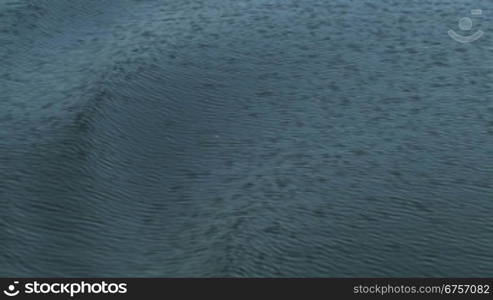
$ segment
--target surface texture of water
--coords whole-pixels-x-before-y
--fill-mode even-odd
[[[493,276],[493,97],[493,1],[306,0],[205,0],[187,1],[121,0],[115,1],[1,0],[0,13],[0,276]],[[483,9],[483,16],[475,17],[473,30],[482,29],[486,35],[472,44],[459,44],[446,35],[449,28],[458,31],[458,20],[476,8]]]

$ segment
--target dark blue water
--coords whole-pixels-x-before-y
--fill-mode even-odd
[[[308,0],[304,1],[254,0],[138,1],[2,0],[0,10],[0,276],[480,276],[493,275],[493,1]],[[473,17],[473,31],[483,29],[485,35],[473,43],[461,44],[448,37],[449,28],[465,35],[458,27],[458,19],[469,16],[471,9],[483,9],[483,15]]]

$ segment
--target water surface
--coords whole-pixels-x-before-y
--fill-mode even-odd
[[[425,0],[337,1],[209,0],[185,1],[124,0],[114,1],[8,0],[0,3],[0,276],[467,276],[493,276],[493,245],[493,71],[493,5],[492,1]],[[458,27],[458,20],[477,8],[483,9],[483,16],[474,17],[474,30],[482,29],[486,34],[475,43],[461,44],[447,36],[449,28],[466,35]]]

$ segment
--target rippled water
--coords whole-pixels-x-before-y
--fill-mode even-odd
[[[2,0],[0,10],[0,276],[492,276],[493,264],[493,96],[493,1],[442,0],[290,1],[258,0],[134,1]],[[476,8],[483,9],[483,16],[474,17],[474,30],[481,28],[486,34],[473,44],[459,44],[446,35],[449,28],[458,31],[458,20]]]

